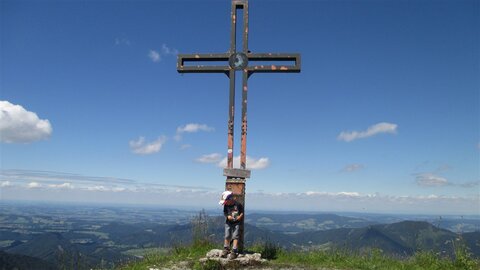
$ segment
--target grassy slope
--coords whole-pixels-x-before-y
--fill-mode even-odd
[[[267,267],[274,269],[296,266],[309,269],[327,268],[342,269],[391,269],[414,270],[418,269],[433,270],[453,269],[464,270],[473,270],[480,269],[480,261],[472,258],[463,246],[459,245],[455,251],[456,259],[441,258],[432,252],[419,252],[412,256],[406,259],[396,259],[383,255],[380,250],[374,250],[368,253],[362,254],[353,254],[348,252],[342,251],[287,252],[268,244],[252,248],[252,251],[259,252],[263,254],[267,254],[271,257]],[[198,242],[191,246],[174,248],[167,254],[152,253],[146,256],[142,261],[132,262],[119,268],[122,270],[144,270],[152,268],[162,268],[180,264],[193,269],[223,269],[219,266],[214,264],[203,266],[198,263],[198,260],[204,256],[209,250],[219,247],[207,242]]]

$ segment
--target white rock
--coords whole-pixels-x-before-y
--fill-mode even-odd
[[[222,250],[217,249],[213,249],[207,253],[205,258],[201,258],[200,261],[203,264],[210,260],[219,262],[222,266],[226,267],[238,265],[245,266],[258,266],[268,261],[261,258],[261,253],[247,254],[239,254],[237,258],[233,259],[221,258]]]
[[[217,249],[213,249],[209,251],[206,255],[207,258],[210,258],[221,257],[222,251],[223,250]]]

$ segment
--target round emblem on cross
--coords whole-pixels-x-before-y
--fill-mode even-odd
[[[248,63],[248,58],[246,54],[244,53],[239,52],[239,53],[232,53],[229,59],[229,63],[230,67],[236,70],[241,70],[247,67]]]

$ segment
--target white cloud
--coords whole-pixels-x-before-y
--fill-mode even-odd
[[[27,188],[31,189],[32,188],[40,188],[42,185],[37,182],[30,182],[27,186]]]
[[[3,181],[1,182],[0,183],[0,187],[7,187],[11,186],[11,185],[10,181]]]
[[[360,170],[364,168],[364,165],[360,164],[349,164],[345,166],[341,171],[342,172],[354,172]]]
[[[56,183],[60,184],[66,182],[79,184],[84,183],[104,183],[104,182],[120,184],[132,184],[136,182],[130,179],[126,179],[110,177],[86,176],[78,174],[67,173],[61,172],[45,171],[23,170],[0,170],[0,179],[8,181],[17,182],[35,182]]]
[[[360,197],[360,194],[357,192],[340,192],[336,194],[337,196],[350,197]]]
[[[0,141],[6,143],[28,143],[49,138],[52,132],[52,128],[49,120],[39,119],[36,113],[28,111],[19,105],[15,105],[7,101],[0,101]]]
[[[3,200],[35,200],[65,202],[84,202],[87,197],[91,202],[106,203],[149,204],[172,206],[183,206],[198,209],[211,207],[217,203],[219,194],[223,191],[219,185],[214,188],[195,186],[166,185],[153,183],[143,183],[132,180],[109,177],[84,176],[71,173],[11,170],[1,170],[0,175],[0,185],[7,181],[11,183],[8,192],[0,192]],[[249,209],[293,211],[335,211],[399,213],[434,214],[442,215],[449,214],[478,214],[480,207],[478,203],[480,198],[478,192],[461,196],[448,196],[437,194],[407,195],[397,194],[363,193],[354,190],[335,192],[316,191],[312,190],[304,192],[278,192],[278,188],[270,191],[250,191],[247,196]],[[64,183],[70,183],[72,188],[63,188],[60,193],[49,185],[69,187]],[[178,200],[180,194],[183,200]]]
[[[148,56],[153,62],[159,62],[161,59],[160,53],[154,50],[150,50]]]
[[[166,44],[162,44],[162,47],[160,51],[152,50],[149,51],[148,57],[154,62],[160,62],[164,56],[174,56],[178,54],[178,50],[173,48],[168,47]]]
[[[295,195],[300,197],[305,196],[320,196],[339,197],[337,198],[344,197],[358,197],[362,196],[360,193],[356,192],[335,192],[337,193],[322,192],[312,191],[308,191],[304,193],[298,193]]]
[[[166,44],[162,44],[162,48],[161,51],[163,55],[176,55],[178,54],[178,50],[173,48],[169,48]]]
[[[210,154],[204,155],[196,159],[197,162],[202,163],[217,163],[221,161],[222,157],[222,155],[218,153],[214,153]]]
[[[214,128],[210,127],[205,124],[191,123],[190,123],[183,126],[179,126],[177,129],[177,133],[194,133],[199,131],[203,131],[207,132],[214,131]]]
[[[264,157],[256,159],[257,158],[251,158],[247,156],[247,168],[257,170],[263,169],[267,168],[270,164],[269,158],[266,158]]]
[[[37,190],[46,193],[53,190],[60,189],[70,192],[83,192],[100,191],[117,193],[124,192],[130,192],[139,193],[152,192],[156,193],[163,192],[175,192],[179,190],[189,192],[207,192],[210,188],[198,186],[189,186],[169,185],[150,183],[144,183],[129,179],[125,179],[109,177],[86,176],[75,174],[59,172],[36,171],[22,170],[0,170],[0,186],[8,186],[12,188],[22,189],[24,190],[38,188]]]
[[[270,164],[269,158],[264,157],[260,158],[255,158],[248,156],[247,155],[246,160],[247,169],[255,170],[259,170],[267,168]],[[225,168],[227,165],[227,157],[224,157],[217,165],[218,167]],[[240,165],[240,156],[235,156],[233,161],[234,163],[234,167],[239,169]]]
[[[158,139],[152,142],[148,143],[146,142],[144,137],[139,137],[139,139],[137,140],[133,140],[129,142],[130,147],[133,153],[137,154],[146,155],[156,153],[160,151],[162,147],[165,143],[167,139],[165,136],[160,136]]]
[[[343,131],[338,135],[337,139],[343,141],[349,142],[358,139],[370,137],[379,134],[383,133],[387,133],[396,134],[398,125],[390,123],[383,122],[370,126],[367,130],[363,131]]]
[[[60,184],[49,184],[48,186],[49,188],[60,189],[72,189],[74,188],[72,184],[67,182]]]
[[[309,191],[297,193],[276,193],[254,192],[249,193],[249,204],[251,208],[268,209],[294,210],[331,211],[379,212],[394,213],[439,213],[443,214],[450,213],[456,213],[460,210],[464,213],[478,213],[479,209],[478,204],[479,199],[478,195],[471,197],[446,196],[433,194],[413,196],[409,195],[404,196],[400,195],[383,195],[378,193],[364,194],[357,192],[338,192],[332,193],[328,192]]]
[[[433,174],[431,173],[423,173],[416,175],[416,180],[417,185],[425,187],[433,187],[444,186],[449,185],[448,180],[444,178]]]
[[[104,187],[106,186],[100,185],[95,186],[87,187],[87,190],[92,191],[108,191],[111,189]]]
[[[195,133],[200,131],[209,132],[214,131],[214,128],[209,126],[205,124],[191,123],[187,124],[186,125],[177,127],[176,134],[174,137],[174,138],[176,141],[180,141],[182,138],[182,134],[185,133]]]
[[[97,185],[93,186],[89,186],[81,188],[83,190],[97,192],[113,192],[115,193],[127,191],[132,191],[135,189],[128,189],[124,187],[116,187],[101,185]]]

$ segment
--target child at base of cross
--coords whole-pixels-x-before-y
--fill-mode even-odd
[[[230,252],[230,244],[233,239],[233,249],[230,258],[235,258],[238,254],[238,241],[240,233],[241,222],[244,215],[243,208],[242,204],[234,200],[232,191],[223,191],[221,199],[219,204],[224,206],[224,215],[226,219],[225,223],[225,227],[224,248],[222,253],[222,257],[226,257]]]

